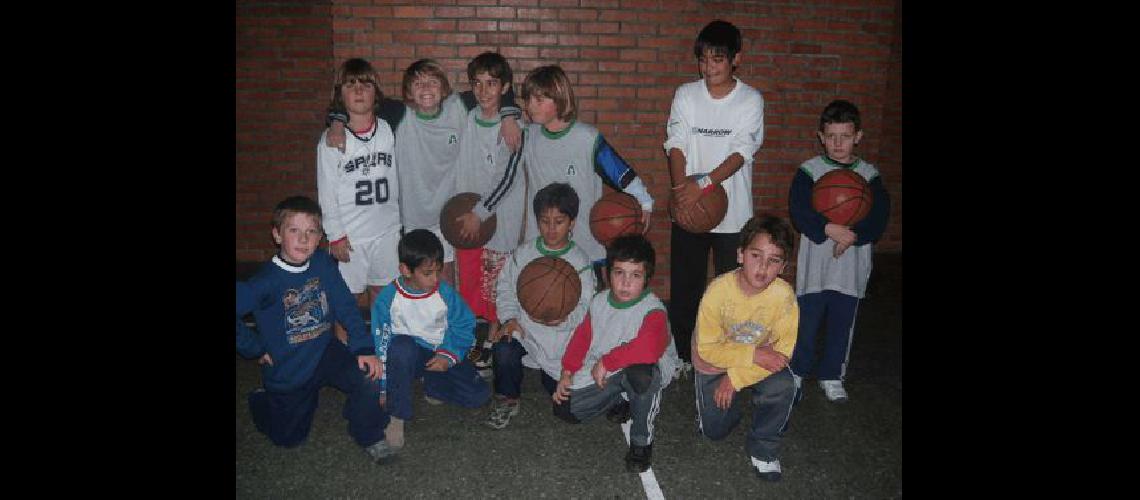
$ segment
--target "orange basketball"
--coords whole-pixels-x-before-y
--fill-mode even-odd
[[[579,301],[581,292],[581,281],[576,270],[565,260],[557,257],[543,256],[528,263],[521,271],[516,282],[516,289],[520,305],[529,316],[536,321],[549,323],[564,320],[573,310]]]
[[[604,195],[593,206],[590,213],[590,230],[594,237],[604,246],[608,246],[613,239],[623,235],[641,233],[644,228],[642,221],[642,210],[636,199],[629,195],[615,191]]]
[[[866,180],[859,174],[851,170],[841,168],[830,171],[819,178],[812,187],[812,207],[827,218],[830,222],[849,226],[862,220],[870,211],[873,201],[873,194]]]
[[[718,184],[711,192],[701,195],[696,202],[683,210],[678,208],[675,195],[671,193],[669,211],[672,218],[677,224],[687,231],[693,233],[704,233],[716,227],[723,219],[727,210],[727,194],[722,185]],[[694,180],[698,175],[692,175],[687,177]]]
[[[480,224],[476,237],[469,239],[464,239],[460,234],[460,223],[456,221],[456,217],[472,211],[474,205],[482,199],[478,193],[464,192],[454,196],[445,203],[441,211],[440,220],[440,229],[445,239],[456,248],[468,249],[481,247],[493,236],[496,228],[496,215],[492,214],[489,218]]]

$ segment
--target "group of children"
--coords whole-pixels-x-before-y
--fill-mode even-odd
[[[478,408],[492,401],[486,424],[501,430],[518,414],[524,367],[538,370],[556,417],[575,424],[603,413],[614,423],[630,422],[630,444],[624,458],[627,470],[643,473],[651,464],[654,420],[660,408],[662,391],[677,377],[693,368],[700,434],[716,441],[728,435],[742,417],[734,394],[750,387],[754,409],[747,449],[753,467],[762,479],[780,479],[779,443],[804,378],[814,367],[814,331],[827,316],[826,345],[817,375],[829,400],[846,399],[842,383],[856,308],[870,273],[871,245],[884,231],[890,204],[875,168],[852,154],[862,135],[857,108],[843,100],[831,103],[821,117],[819,137],[826,154],[803,163],[789,193],[791,219],[801,234],[795,288],[781,277],[795,245],[791,224],[779,217],[752,214],[752,162],[763,138],[763,101],[759,92],[732,75],[741,59],[741,34],[730,22],[714,21],[701,31],[693,48],[703,79],[680,86],[673,101],[665,145],[674,197],[684,207],[720,184],[728,194],[728,214],[710,233],[694,234],[672,224],[671,302],[668,308],[647,286],[656,266],[655,250],[643,235],[626,235],[603,247],[585,226],[574,232],[579,214],[588,214],[606,184],[639,200],[647,228],[654,201],[640,178],[592,125],[580,122],[569,78],[558,66],[539,67],[526,75],[521,92],[527,119],[514,102],[511,67],[499,53],[482,53],[467,65],[472,92],[452,93],[444,70],[432,60],[415,61],[403,74],[403,102],[384,98],[371,64],[350,58],[338,69],[327,129],[318,143],[318,203],[303,197],[288,198],[274,209],[272,234],[281,251],[250,280],[237,283],[238,353],[262,363],[264,386],[249,395],[255,425],[279,446],[296,446],[307,436],[321,387],[329,384],[349,394],[344,413],[353,437],[377,463],[393,458],[404,444],[404,423],[413,418],[414,383],[421,381],[426,401]],[[576,307],[561,321],[538,322],[523,311],[514,284],[528,263],[543,256],[560,257],[577,270],[582,286]],[[850,227],[833,224],[811,208],[811,186],[822,174],[837,168],[851,169],[868,179],[876,200],[869,217]],[[455,249],[442,237],[440,214],[445,202],[460,191],[481,195],[473,210],[453,221],[468,235],[496,216],[495,235],[479,249]],[[704,266],[711,246],[718,276],[707,287]],[[240,319],[252,311],[259,331],[251,331]],[[371,306],[371,333],[357,306]],[[494,386],[488,386],[478,368],[488,368]],[[328,251],[318,247],[323,235],[329,239]]]

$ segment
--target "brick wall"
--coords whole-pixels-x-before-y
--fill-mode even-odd
[[[531,68],[559,63],[569,74],[580,102],[580,120],[594,124],[638,172],[658,202],[649,236],[660,254],[653,289],[668,298],[669,225],[666,210],[669,186],[667,163],[661,146],[673,91],[679,84],[699,78],[691,47],[698,30],[716,17],[734,22],[745,34],[744,54],[738,76],[761,91],[766,101],[766,137],[756,157],[754,176],[755,209],[787,216],[787,191],[798,164],[821,151],[814,135],[821,109],[834,98],[850,99],[862,109],[866,133],[858,153],[879,166],[893,199],[892,222],[878,250],[901,251],[901,51],[898,0],[791,2],[730,2],[639,0],[348,0],[325,5],[301,2],[238,2],[238,260],[267,258],[273,250],[265,226],[272,204],[288,193],[301,192],[315,196],[314,143],[321,132],[329,82],[338,61],[351,57],[367,57],[381,73],[384,93],[399,96],[400,71],[417,58],[432,57],[447,68],[454,88],[466,91],[465,62],[486,49],[501,52],[509,59],[519,84]],[[276,128],[251,127],[251,120],[270,119]]]

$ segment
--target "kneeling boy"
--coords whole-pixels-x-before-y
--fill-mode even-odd
[[[643,472],[650,468],[654,420],[659,410],[662,391],[673,378],[679,359],[669,330],[664,304],[646,287],[655,267],[655,252],[649,241],[639,234],[616,238],[607,249],[607,264],[611,290],[597,294],[591,301],[588,313],[571,337],[563,356],[561,378],[552,399],[564,409],[556,413],[565,420],[576,424],[608,410],[607,418],[617,423],[623,422],[632,416],[629,450],[625,456],[626,469],[631,472]]]
[[[783,429],[790,413],[795,390],[793,377],[786,365],[796,343],[799,313],[794,288],[779,276],[783,271],[793,247],[792,230],[786,221],[777,217],[761,215],[751,218],[742,229],[737,258],[740,267],[716,278],[708,287],[700,303],[692,348],[699,432],[712,440],[720,440],[727,436],[741,419],[741,410],[732,404],[736,393],[751,387],[752,421],[746,445],[753,466],[761,479],[775,482],[782,476],[778,456]]]

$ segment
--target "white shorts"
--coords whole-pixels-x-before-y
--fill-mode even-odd
[[[423,229],[429,230],[437,236],[442,243],[444,254],[443,263],[455,262],[455,249],[442,234],[439,223],[437,224]]]
[[[399,236],[397,232],[377,238],[361,242],[349,241],[352,246],[349,256],[350,262],[338,262],[339,270],[351,293],[358,294],[365,292],[366,285],[377,286],[385,286],[398,276],[399,272],[398,248]]]

